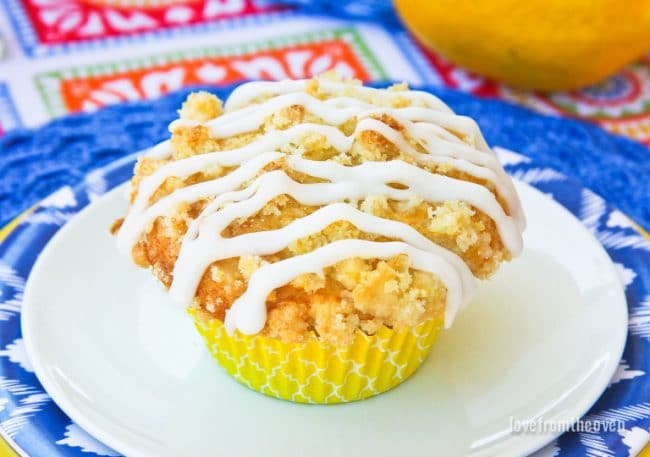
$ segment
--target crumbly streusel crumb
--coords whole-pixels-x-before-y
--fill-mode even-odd
[[[272,292],[267,299],[268,317],[262,334],[286,341],[304,341],[315,338],[337,345],[349,343],[357,330],[371,335],[383,326],[412,327],[430,318],[443,315],[447,291],[440,279],[411,266],[407,255],[386,259],[349,258],[325,269],[322,274],[302,275]],[[458,254],[477,277],[486,278],[494,272],[501,261],[510,259],[492,220],[476,208],[459,201],[426,202],[416,196],[404,201],[393,201],[382,195],[370,195],[357,202],[350,202],[362,211],[408,224],[430,240]],[[266,256],[244,256],[214,262],[203,275],[195,295],[195,304],[205,316],[222,319],[230,306],[246,289],[249,278],[262,265],[309,252],[337,240],[356,238],[377,241],[388,241],[383,237],[363,232],[348,222],[335,222],[320,232],[295,241],[278,253]],[[157,219],[134,247],[133,258],[138,265],[151,267],[154,274],[168,287],[171,283],[174,265],[182,239],[189,224],[209,201],[205,200],[176,207],[173,212]],[[175,127],[172,136],[173,160],[209,152],[228,150],[249,144],[268,131],[286,129],[304,122],[325,123],[302,106],[294,105],[276,111],[265,120],[258,130],[225,138],[213,138],[208,128],[201,125]],[[346,166],[357,165],[367,161],[402,160],[415,165],[414,159],[401,151],[395,144],[375,131],[358,131],[352,148],[346,153],[337,152],[323,135],[312,132],[281,148],[282,152],[301,155],[312,160],[333,160]],[[289,196],[283,195],[272,200],[253,216],[233,222],[221,235],[228,237],[280,228],[315,211],[317,207],[302,205]],[[412,99],[395,95],[409,90],[406,84],[396,84],[389,89],[391,98],[382,93],[359,95],[352,90],[361,83],[352,81],[337,94],[326,93],[317,78],[307,83],[306,92],[320,99],[341,95],[354,96],[367,103],[396,108],[411,106]],[[207,121],[223,114],[222,102],[210,93],[199,92],[190,95],[179,112],[183,119]],[[181,187],[227,175],[235,168],[215,167],[184,179],[167,179],[154,195],[150,203]],[[143,158],[136,167],[132,183],[134,196],[142,179],[167,162]],[[491,183],[463,174],[448,164],[426,165],[429,171],[482,184],[495,193]],[[282,159],[269,165],[263,172],[281,168],[299,182],[314,182],[314,178],[290,170]],[[346,135],[352,135],[359,120],[354,118],[337,127]],[[384,114],[377,118],[398,131],[403,129],[398,121]],[[417,149],[423,147],[407,137],[411,146]],[[474,137],[460,139],[473,145]],[[336,76],[330,75],[323,79],[337,80]],[[498,201],[506,208],[499,195]]]
[[[223,110],[222,105],[222,101],[214,95],[207,92],[201,91],[202,92],[191,93],[183,104],[179,112],[180,119],[192,120],[204,122],[215,118],[222,114]]]

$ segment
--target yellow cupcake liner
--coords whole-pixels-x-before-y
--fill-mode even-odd
[[[196,327],[205,340],[211,353],[227,372],[247,387],[273,397],[301,403],[326,404],[356,401],[382,393],[396,386],[413,374],[426,358],[443,324],[442,318],[428,320],[411,329],[394,330],[384,327],[374,335],[367,335],[358,331],[352,344],[342,347],[336,347],[315,340],[307,343],[290,343],[259,335],[245,335],[237,331],[230,336],[221,321],[216,319],[206,321],[200,318],[194,310],[188,310],[194,318]]]

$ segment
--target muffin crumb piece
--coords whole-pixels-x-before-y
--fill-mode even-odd
[[[222,101],[214,95],[204,91],[191,93],[183,104],[181,109],[179,111],[179,115],[181,119],[205,122],[214,119],[223,113]]]

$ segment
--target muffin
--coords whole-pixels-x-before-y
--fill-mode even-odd
[[[268,395],[299,402],[332,403],[362,399],[390,389],[411,375],[426,357],[441,328],[450,326],[458,310],[470,301],[477,278],[486,279],[521,250],[524,216],[513,184],[486,143],[474,120],[455,114],[435,96],[400,84],[384,89],[364,87],[360,82],[327,75],[309,80],[244,83],[233,91],[225,104],[207,91],[190,94],[170,127],[171,139],[154,147],[138,160],[131,183],[129,212],[112,226],[120,248],[139,266],[149,268],[179,305],[187,307],[213,355],[228,372],[245,385]]]

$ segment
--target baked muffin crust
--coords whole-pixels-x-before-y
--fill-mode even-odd
[[[524,223],[515,193],[473,121],[453,114],[435,97],[415,97],[404,83],[385,90],[361,90],[358,81],[341,81],[331,76],[305,81],[298,91],[318,101],[344,104],[348,98],[374,109],[334,126],[299,102],[270,110],[258,127],[230,135],[214,134],[220,118],[248,109],[251,113],[264,108],[282,96],[271,83],[252,98],[232,97],[223,109],[221,101],[206,91],[190,94],[179,113],[180,120],[171,124],[172,137],[165,154],[144,156],[137,163],[131,183],[131,203],[135,205],[143,182],[169,165],[193,157],[217,153],[228,154],[266,139],[269,135],[307,126],[305,130],[272,150],[279,154],[235,188],[240,191],[254,186],[261,176],[282,173],[295,183],[309,185],[332,184],[330,180],[297,170],[292,158],[298,157],[316,162],[337,164],[355,170],[371,161],[416,167],[434,176],[481,185],[519,235]],[[410,327],[445,313],[449,287],[437,275],[414,267],[408,254],[403,253],[386,258],[347,257],[315,273],[307,272],[272,290],[266,298],[266,319],[261,333],[284,341],[304,342],[315,337],[338,346],[349,343],[357,330],[373,335],[381,326]],[[433,243],[458,256],[477,278],[487,278],[515,253],[502,237],[503,224],[469,201],[458,199],[431,200],[413,191],[408,198],[395,199],[379,192],[337,202],[374,217],[405,224]],[[253,276],[261,267],[312,253],[335,242],[345,240],[365,240],[378,243],[396,242],[399,238],[362,230],[348,220],[336,220],[317,232],[294,239],[279,251],[264,255],[245,253],[211,262],[200,276],[191,306],[198,308],[204,318],[225,320],[228,311],[246,291]],[[164,285],[171,288],[178,259],[189,229],[218,195],[210,195],[200,198],[178,201],[145,225],[130,248],[135,264],[149,268]],[[266,234],[272,238],[282,229],[323,209],[328,204],[307,204],[286,193],[278,194],[248,216],[235,218],[217,235],[227,240],[250,234]],[[183,189],[231,176],[244,164],[210,164],[184,177],[169,173],[146,199],[148,208]],[[325,134],[310,125],[327,126],[350,140],[350,147],[341,151]],[[458,167],[469,160],[448,155],[446,151],[459,151],[484,165]],[[386,183],[392,189],[408,193],[414,188],[408,180]],[[413,123],[402,114],[424,109],[429,119]],[[363,125],[380,125],[386,134]],[[435,161],[421,160],[430,156],[443,157]],[[228,207],[233,202],[225,202],[215,211]],[[119,222],[113,231],[120,231]]]

